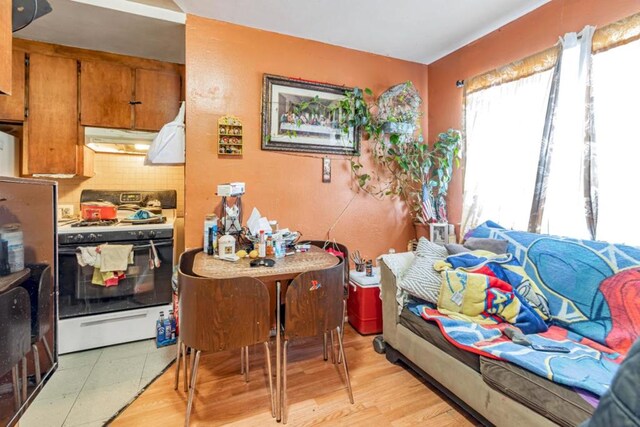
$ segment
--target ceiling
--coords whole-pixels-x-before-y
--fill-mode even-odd
[[[14,33],[15,37],[77,47],[178,63],[184,63],[185,48],[184,13],[170,0],[48,0],[54,11],[35,21],[24,29]]]
[[[49,0],[54,10],[13,35],[17,37],[184,64],[186,13],[304,38],[406,60],[428,64],[448,54],[546,3],[551,0],[273,0]]]
[[[174,0],[184,12],[242,25],[261,29],[421,63],[428,64],[448,54],[544,4],[550,0],[344,0]]]

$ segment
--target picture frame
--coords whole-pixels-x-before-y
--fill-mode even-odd
[[[430,231],[430,241],[434,243],[443,245],[449,243],[449,225],[446,223],[429,223]]]
[[[345,155],[350,156],[359,155],[360,146],[359,129],[352,127],[346,132],[339,126],[340,121],[339,110],[335,109],[336,103],[345,98],[345,92],[352,89],[348,87],[265,74],[263,78],[262,109],[262,150],[301,152]]]

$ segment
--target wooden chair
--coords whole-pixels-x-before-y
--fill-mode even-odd
[[[283,422],[287,423],[287,355],[289,343],[291,339],[324,335],[328,332],[337,332],[340,353],[342,357],[345,376],[350,402],[354,402],[349,376],[348,366],[344,351],[341,327],[343,316],[343,279],[344,259],[335,266],[327,269],[303,273],[296,277],[289,286],[286,293],[286,306],[284,327],[283,364],[283,400],[282,404]]]
[[[47,264],[28,264],[27,267],[32,271],[29,279],[21,285],[29,292],[31,303],[31,346],[34,359],[36,382],[40,384],[41,378],[41,373],[38,343],[41,341],[52,366],[54,362],[53,355],[45,335],[51,328],[53,319],[51,302],[52,286],[51,267]]]
[[[15,410],[18,411],[27,398],[27,362],[26,355],[30,351],[31,337],[31,305],[28,292],[23,288],[17,287],[0,294],[0,325],[4,325],[0,330],[0,378],[11,370],[14,395]],[[19,372],[18,365],[22,360],[22,379],[18,380]],[[22,399],[19,393],[22,389]]]
[[[341,328],[342,338],[344,335],[344,319],[346,316],[346,312],[348,293],[348,287],[350,270],[349,263],[349,250],[345,245],[340,243],[322,240],[311,240],[303,242],[326,250],[329,247],[335,247],[336,249],[344,254],[344,283],[345,287],[343,305],[343,315],[341,323]],[[324,360],[328,360],[327,349],[327,334],[324,334],[323,339],[323,354]],[[335,348],[333,336],[331,336],[331,353],[332,361],[335,361],[334,349]],[[338,356],[337,362],[341,364],[341,356],[339,353]]]
[[[184,357],[187,346],[192,352],[192,367],[185,423],[188,427],[197,381],[198,367],[202,351],[216,352],[235,349],[242,349],[254,344],[263,343],[266,357],[270,391],[272,416],[275,416],[275,410],[269,342],[270,331],[269,292],[263,282],[253,278],[243,278],[219,280],[194,276],[186,273],[192,269],[184,265],[190,262],[189,266],[193,266],[193,259],[199,250],[185,252],[180,259],[179,277],[180,337]],[[176,389],[179,380],[176,374]],[[178,359],[177,372],[180,368]]]

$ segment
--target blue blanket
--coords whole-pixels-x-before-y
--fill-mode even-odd
[[[500,239],[508,241],[507,251],[516,258],[547,299],[551,318],[554,323],[624,354],[640,335],[640,248],[603,242],[574,239],[507,230],[492,222],[486,222],[468,233],[466,237],[480,237]]]
[[[543,333],[526,335],[534,344],[562,346],[569,348],[571,353],[553,353],[536,351],[530,348],[514,344],[500,332],[508,324],[484,325],[451,318],[424,304],[410,304],[409,309],[415,314],[438,324],[446,339],[458,348],[491,358],[506,360],[557,383],[586,390],[600,396],[606,392],[622,358],[618,353],[612,352],[596,343],[555,326]]]

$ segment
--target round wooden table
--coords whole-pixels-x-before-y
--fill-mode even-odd
[[[301,273],[328,268],[336,265],[339,261],[338,257],[312,245],[308,252],[300,252],[278,259],[273,267],[250,267],[250,258],[245,258],[235,262],[224,261],[199,251],[195,256],[192,270],[195,275],[217,279],[227,279],[241,277],[251,277],[259,279],[264,282],[269,290],[272,321],[276,329],[276,395],[277,421],[281,420],[281,338],[280,329],[281,321],[279,308],[283,297],[286,293],[288,283]]]
[[[220,279],[227,279],[237,277],[254,277],[266,282],[292,280],[299,274],[309,271],[319,270],[331,267],[338,263],[337,257],[313,245],[308,252],[301,252],[278,259],[273,267],[250,267],[250,258],[245,258],[235,262],[224,261],[202,252],[196,254],[193,266],[193,272],[198,276]]]

